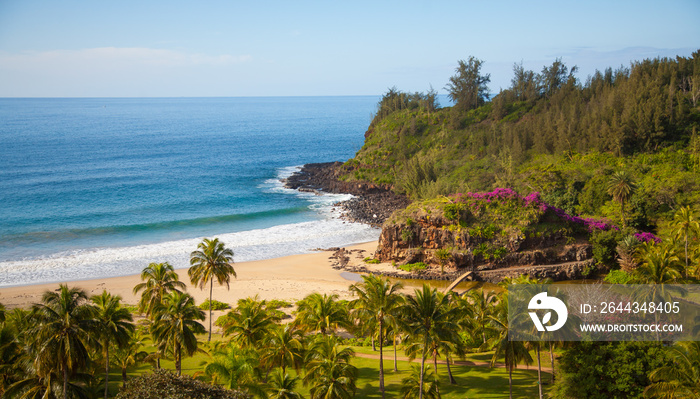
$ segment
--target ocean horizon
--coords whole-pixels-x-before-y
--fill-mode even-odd
[[[315,249],[376,240],[380,230],[341,220],[333,204],[351,197],[346,195],[304,193],[284,188],[281,181],[305,163],[349,160],[361,146],[380,96],[340,96],[336,97],[207,97],[179,98],[0,98],[0,224],[0,287],[138,274],[150,262],[169,262],[177,268],[188,267],[188,255],[204,237],[218,237],[234,250],[236,263],[310,252]]]

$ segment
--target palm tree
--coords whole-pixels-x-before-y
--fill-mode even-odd
[[[682,276],[682,266],[672,247],[668,245],[658,244],[643,246],[643,250],[640,253],[641,263],[632,276],[634,283],[655,285],[662,284],[672,284],[677,282]]]
[[[126,384],[127,376],[127,368],[145,360],[149,353],[140,349],[143,347],[143,340],[140,333],[131,336],[130,340],[123,346],[116,349],[113,358],[113,362],[120,367],[122,378],[122,385]]]
[[[68,387],[70,378],[81,368],[87,365],[89,358],[88,348],[92,345],[92,336],[97,330],[97,324],[95,320],[96,309],[87,302],[87,293],[79,288],[70,288],[66,285],[61,284],[58,292],[46,291],[42,297],[42,303],[33,305],[33,316],[36,324],[34,328],[29,332],[38,345],[36,356],[37,369],[55,366],[61,374],[63,398],[68,397]]]
[[[644,390],[644,396],[656,398],[660,397],[669,398],[695,398],[700,397],[700,342],[696,341],[690,341],[688,342],[676,342],[673,346],[669,348],[669,354],[674,364],[660,367],[650,373],[649,377],[652,383]]]
[[[143,289],[139,303],[139,311],[151,317],[155,308],[162,303],[162,298],[170,292],[179,292],[185,289],[186,285],[180,281],[178,276],[173,267],[173,266],[166,262],[164,263],[151,263],[141,272],[141,279],[143,282],[136,285],[132,291],[136,294]]]
[[[325,335],[330,330],[334,330],[348,325],[348,313],[346,308],[337,301],[338,295],[334,294],[330,295],[316,293],[312,293],[297,303],[297,312],[294,324],[306,332],[318,331]]]
[[[441,268],[441,274],[444,274],[444,266],[446,262],[451,256],[451,254],[449,250],[445,248],[442,248],[435,251],[435,256],[438,260]]]
[[[188,272],[192,285],[198,285],[202,290],[209,282],[209,303],[212,304],[213,286],[214,279],[216,279],[219,285],[226,284],[227,290],[230,289],[230,276],[237,277],[236,273],[232,265],[234,253],[231,249],[225,248],[224,242],[219,242],[218,238],[211,240],[205,238],[198,246],[198,250],[194,251],[190,254],[190,267]],[[209,334],[208,341],[211,341],[212,327],[212,306],[209,307]]]
[[[688,241],[689,234],[694,234],[697,236],[700,232],[700,222],[694,216],[690,206],[680,208],[674,215],[673,220],[673,226],[676,232],[675,234],[676,240],[682,236],[684,241],[685,259],[685,277],[687,278],[689,266]]]
[[[414,340],[422,339],[422,348],[419,391],[419,398],[422,399],[425,373],[425,361],[431,342],[440,341],[442,336],[449,333],[450,328],[455,335],[458,330],[456,322],[458,314],[456,308],[449,306],[449,296],[440,293],[425,283],[421,290],[415,289],[415,295],[407,297],[405,305],[401,307],[402,322],[405,330],[410,331]],[[411,350],[411,353],[416,353],[416,350]],[[411,348],[418,349],[415,345]]]
[[[612,196],[614,200],[621,204],[621,209],[623,225],[626,227],[625,210],[625,205],[634,192],[636,185],[632,177],[624,171],[617,171],[609,178],[607,189],[608,194]]]
[[[384,329],[387,324],[394,324],[396,312],[402,304],[402,298],[398,291],[403,287],[401,283],[396,283],[392,284],[388,279],[384,279],[374,275],[362,275],[363,283],[359,284],[353,284],[349,288],[352,293],[358,296],[358,299],[352,301],[351,306],[361,321],[370,319],[376,322],[378,326],[379,356],[379,385],[382,397],[385,395],[384,382],[383,357]]]
[[[188,293],[172,292],[163,297],[163,303],[154,310],[155,315],[152,327],[152,333],[157,344],[161,349],[168,348],[172,349],[178,376],[181,375],[181,361],[183,353],[189,356],[195,353],[198,347],[198,342],[195,334],[207,332],[204,327],[199,321],[206,319],[203,311],[195,306],[193,298]]]
[[[335,335],[321,336],[310,345],[307,355],[307,372],[303,380],[305,384],[313,385],[310,390],[312,399],[348,399],[354,397],[356,390],[357,368],[351,365],[350,361],[354,356],[354,351],[348,347],[341,348]]]
[[[224,330],[224,336],[228,335],[232,335],[234,340],[244,347],[256,348],[259,343],[265,340],[269,333],[279,319],[266,309],[266,300],[261,301],[256,298],[239,299],[237,308],[227,314],[226,319],[223,326]]]
[[[495,351],[491,360],[491,367],[495,367],[496,361],[501,357],[505,357],[504,361],[509,373],[509,397],[512,399],[512,372],[519,362],[524,361],[528,364],[533,361],[524,343],[520,341],[509,341],[508,302],[507,292],[499,296],[497,304],[493,314],[488,317],[492,322],[493,329],[497,332],[497,336],[493,340],[493,347]]]
[[[112,343],[115,343],[117,347],[124,347],[128,342],[135,329],[132,316],[128,309],[121,307],[121,296],[113,296],[104,289],[102,294],[90,298],[96,307],[97,335],[100,341],[105,361],[104,399],[108,397],[109,369],[110,362],[109,349]]]
[[[269,386],[268,391],[269,395],[268,396],[269,399],[303,399],[303,396],[299,393],[295,391],[296,386],[300,379],[299,377],[293,377],[281,370],[279,370],[273,374],[271,379],[268,383]]]
[[[494,292],[481,289],[479,290],[472,290],[468,291],[462,295],[460,302],[463,306],[463,310],[467,316],[464,319],[466,324],[465,326],[468,330],[472,331],[474,335],[481,335],[482,344],[486,344],[486,337],[487,325],[489,321],[489,316],[492,312],[497,297]]]
[[[281,367],[282,375],[286,375],[286,368],[292,366],[298,372],[303,363],[304,355],[303,334],[291,324],[283,326],[278,326],[271,331],[263,349],[262,361],[270,367]]]
[[[204,374],[212,379],[212,383],[221,384],[226,388],[231,390],[236,389],[243,390],[260,397],[265,398],[266,394],[261,383],[263,375],[260,365],[259,356],[256,350],[249,348],[243,348],[233,343],[229,343],[227,346],[214,352],[212,361],[207,363],[204,369]]]
[[[424,370],[424,374],[420,376],[420,370],[417,366],[413,366],[410,375],[402,379],[402,385],[400,391],[402,399],[413,399],[419,397],[424,397],[428,399],[437,399],[441,398],[439,387],[440,383],[438,377],[434,375],[428,370]],[[428,384],[423,383],[428,380]]]

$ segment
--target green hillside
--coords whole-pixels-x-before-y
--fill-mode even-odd
[[[378,105],[377,113],[366,134],[365,144],[354,158],[344,163],[342,179],[363,180],[394,185],[394,190],[418,200],[459,193],[489,191],[495,188],[511,188],[523,195],[540,191],[543,200],[574,215],[605,217],[619,224],[647,231],[662,228],[675,209],[700,202],[700,51],[696,51],[691,58],[657,59],[635,62],[629,68],[607,69],[581,81],[575,77],[576,67],[570,69],[559,60],[537,73],[515,65],[512,85],[489,101],[475,88],[488,82],[488,75],[480,74],[480,65],[471,57],[468,63],[462,62],[448,85],[455,106],[438,108],[434,90],[427,93],[405,93],[395,89],[389,90]],[[608,194],[610,179],[616,172],[627,176],[634,188],[624,208]],[[465,103],[463,90],[458,90],[456,81],[473,79],[480,76],[471,87],[472,95],[484,100]],[[459,68],[472,66],[469,75]]]

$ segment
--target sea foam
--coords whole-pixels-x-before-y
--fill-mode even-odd
[[[298,223],[277,225],[267,228],[215,235],[234,251],[234,261],[239,262],[258,260],[311,252],[316,249],[370,241],[378,239],[380,230],[363,224],[346,222],[340,218],[340,210],[333,204],[353,197],[349,195],[337,194],[318,194],[286,189],[280,181],[300,167],[287,167],[279,169],[277,178],[267,180],[259,187],[264,191],[300,196],[310,202],[309,208],[317,214],[317,220]],[[95,248],[66,252],[38,258],[0,262],[0,287],[90,279],[138,274],[151,262],[170,262],[176,269],[189,267],[189,255],[204,237],[198,237],[152,244],[113,248]]]

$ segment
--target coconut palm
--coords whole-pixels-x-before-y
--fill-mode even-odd
[[[397,311],[403,302],[402,297],[398,292],[402,287],[401,283],[391,283],[388,279],[384,279],[374,275],[363,275],[363,283],[353,284],[349,288],[353,294],[358,296],[358,299],[352,301],[351,306],[361,322],[365,320],[372,320],[378,325],[379,357],[379,386],[383,398],[384,396],[383,344],[386,324],[394,324]]]
[[[689,260],[688,241],[689,235],[696,235],[700,234],[700,221],[694,217],[691,207],[687,206],[679,209],[674,215],[672,224],[675,231],[675,238],[678,239],[683,236],[685,256],[685,269],[684,276],[687,278],[689,267]]]
[[[249,348],[243,348],[235,343],[229,343],[227,346],[214,352],[212,361],[206,363],[204,370],[204,374],[210,378],[213,383],[220,384],[229,389],[239,389],[258,396],[262,398],[267,398],[262,384],[259,382],[263,380],[263,372],[260,366],[259,356],[256,350]]]
[[[283,326],[278,326],[271,331],[263,349],[262,360],[269,367],[280,367],[282,375],[286,375],[286,367],[294,367],[297,372],[303,364],[304,355],[303,334],[291,324]]]
[[[446,248],[442,248],[435,251],[435,256],[438,260],[440,265],[441,270],[441,274],[444,274],[444,266],[446,262],[450,259],[451,255],[450,251]]]
[[[408,376],[402,379],[402,385],[400,389],[401,399],[414,399],[419,397],[423,397],[427,399],[437,399],[441,398],[439,390],[439,385],[440,385],[438,377],[428,370],[424,370],[424,374],[422,376],[420,370],[417,366],[412,366],[411,374]],[[425,381],[429,382],[425,385]]]
[[[425,362],[431,343],[441,341],[444,334],[452,334],[448,331],[452,328],[452,333],[456,334],[458,327],[456,321],[458,314],[456,308],[449,306],[449,296],[442,294],[425,283],[421,290],[416,289],[413,296],[408,296],[400,311],[404,329],[411,332],[411,338],[415,344],[418,340],[422,340],[421,346],[416,345],[410,346],[409,354],[416,353],[419,347],[422,353],[421,359],[419,399],[422,399],[425,373]]]
[[[207,332],[204,327],[199,321],[206,319],[203,311],[194,305],[194,300],[189,294],[180,292],[172,292],[163,297],[163,303],[154,309],[154,320],[151,328],[154,339],[160,349],[170,348],[174,356],[177,374],[181,376],[181,362],[183,354],[189,356],[195,353],[198,347],[198,342],[195,334]]]
[[[700,397],[700,342],[696,341],[690,341],[688,342],[676,342],[673,346],[669,348],[669,354],[674,364],[660,367],[650,373],[649,377],[652,383],[644,390],[644,396],[652,398],[695,398]]]
[[[299,393],[295,391],[296,386],[300,380],[300,378],[291,376],[280,369],[280,370],[273,374],[271,379],[268,383],[268,399],[303,399],[303,396]]]
[[[312,399],[348,399],[354,397],[356,390],[356,382],[358,373],[357,368],[351,365],[350,361],[354,356],[354,351],[348,347],[340,347],[338,340],[333,334],[326,336],[321,336],[310,345],[306,356],[307,372],[303,380],[305,384],[311,385],[310,391]]]
[[[236,273],[232,265],[234,253],[216,238],[212,240],[205,238],[198,246],[198,250],[193,251],[190,255],[190,266],[188,273],[192,284],[202,289],[209,283],[209,303],[212,304],[213,286],[214,279],[216,279],[219,285],[226,284],[227,290],[230,289],[230,282],[231,276],[237,277]],[[209,334],[208,341],[211,341],[212,327],[212,305],[209,308]]]
[[[145,351],[140,349],[144,347],[142,335],[139,333],[132,335],[126,345],[117,348],[113,355],[113,362],[121,369],[122,385],[126,384],[127,376],[127,369],[131,366],[144,361],[149,354]]]
[[[312,293],[297,303],[297,313],[294,321],[294,325],[307,332],[318,331],[325,335],[329,330],[333,331],[340,327],[348,326],[348,313],[346,308],[337,301],[339,295],[333,294],[330,295],[326,294]]]
[[[66,285],[61,284],[58,291],[46,291],[42,297],[42,303],[34,305],[32,309],[35,326],[29,333],[37,344],[36,359],[38,374],[41,378],[49,374],[42,371],[54,368],[60,373],[63,397],[68,397],[68,387],[71,377],[76,375],[80,368],[85,367],[90,360],[88,348],[93,344],[93,337],[97,330],[97,325],[95,318],[96,312],[94,306],[88,303],[86,291],[76,288],[70,288]]]
[[[641,263],[632,275],[633,282],[640,284],[672,284],[678,282],[682,277],[682,265],[679,259],[674,253],[673,248],[668,245],[659,244],[645,245],[640,252]]]
[[[223,325],[224,331],[224,336],[229,335],[233,335],[232,339],[243,347],[256,348],[260,342],[264,341],[273,327],[279,319],[267,309],[265,300],[259,301],[256,295],[256,298],[239,299],[237,308],[228,313]]]
[[[91,297],[96,309],[97,335],[101,345],[105,363],[104,397],[107,398],[108,392],[110,356],[109,349],[113,342],[118,347],[124,347],[128,342],[135,329],[132,316],[128,309],[121,307],[121,296],[113,296],[104,289],[102,294]]]
[[[625,209],[625,205],[632,195],[636,187],[636,185],[632,177],[626,171],[616,171],[610,178],[608,182],[607,189],[608,194],[612,196],[615,201],[620,203],[623,225],[626,226]]]
[[[498,301],[493,314],[488,317],[492,323],[492,327],[497,334],[489,343],[494,348],[494,353],[490,363],[493,368],[499,358],[504,357],[504,361],[509,373],[509,397],[512,399],[512,370],[522,361],[529,364],[533,361],[523,341],[513,341],[509,340],[508,308],[508,299],[507,292],[499,296]]]
[[[186,285],[179,280],[179,276],[174,270],[173,266],[166,262],[164,263],[151,263],[141,271],[141,279],[143,282],[136,285],[133,290],[134,295],[143,290],[139,304],[139,311],[148,315],[152,316],[154,308],[161,303],[164,296],[171,292],[179,292],[185,289]]]
[[[458,302],[463,305],[463,311],[466,317],[463,319],[465,323],[465,328],[474,334],[481,337],[482,344],[486,344],[486,333],[489,320],[488,316],[491,314],[496,301],[497,296],[493,291],[489,291],[482,289],[478,290],[474,289],[463,294]]]

